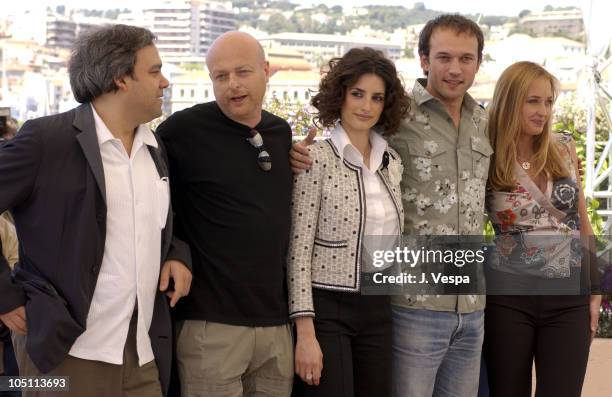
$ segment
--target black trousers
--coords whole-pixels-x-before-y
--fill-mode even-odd
[[[532,364],[535,359],[536,373],[536,397],[580,397],[587,365],[590,343],[590,337],[588,296],[488,296],[485,312],[485,325],[484,354],[486,362],[490,392],[490,397],[531,397]]]
[[[319,386],[309,386],[297,376],[293,391],[293,396],[368,397],[386,397],[390,395],[391,385],[391,313],[389,296],[371,296],[352,293],[313,289],[313,298],[316,315],[314,322],[316,336],[323,354],[323,369]]]

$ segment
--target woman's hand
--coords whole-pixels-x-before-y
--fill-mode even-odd
[[[592,342],[595,336],[597,331],[602,297],[601,295],[591,295],[590,300],[589,308],[590,316],[590,320],[591,342]]]
[[[319,386],[323,364],[323,355],[315,334],[313,321],[312,317],[303,317],[296,320],[297,336],[297,341],[295,351],[295,373],[305,382],[309,385]]]

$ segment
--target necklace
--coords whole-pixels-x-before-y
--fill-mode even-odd
[[[521,160],[517,155],[517,160],[518,160],[521,166],[524,170],[529,170],[531,167],[531,162],[527,160]]]

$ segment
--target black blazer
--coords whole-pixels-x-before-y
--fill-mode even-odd
[[[6,265],[0,264],[0,313],[5,313],[25,303],[28,332],[26,350],[34,363],[43,374],[56,367],[64,360],[77,337],[83,332],[103,257],[107,209],[103,166],[92,112],[90,104],[85,104],[67,112],[26,122],[17,136],[0,148],[0,213],[11,208],[20,241],[19,260],[13,281]],[[164,294],[157,292],[152,322],[149,332],[164,394],[168,389],[172,355],[172,333],[168,301]],[[176,259],[192,266],[188,245],[172,237],[172,211],[169,209],[166,227],[162,233],[161,260]],[[160,177],[168,177],[167,158],[159,138],[159,148],[148,146]]]

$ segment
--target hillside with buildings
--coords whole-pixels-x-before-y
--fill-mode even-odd
[[[110,23],[124,23],[146,27],[156,34],[158,48],[164,63],[164,72],[173,84],[165,93],[165,114],[214,98],[212,87],[204,62],[206,53],[213,40],[224,32],[235,29],[247,31],[259,39],[267,53],[272,73],[268,93],[279,100],[296,104],[308,102],[312,91],[317,89],[321,70],[331,58],[341,56],[351,48],[369,46],[381,51],[394,61],[408,88],[421,73],[416,51],[418,35],[425,22],[444,11],[426,9],[422,3],[416,3],[412,8],[375,6],[344,9],[339,6],[300,7],[287,1],[238,0],[232,3],[206,0],[162,0],[152,2],[145,9],[87,10],[59,6],[54,9],[42,7],[0,17],[0,46],[2,64],[1,95],[0,106],[10,106],[18,119],[22,120],[68,109],[74,105],[67,76],[66,64],[71,46],[78,34],[98,25]],[[469,16],[479,23],[486,35],[485,57],[472,94],[484,103],[491,97],[494,84],[501,71],[509,64],[522,58],[547,65],[551,72],[559,77],[565,91],[576,89],[579,73],[586,63],[582,17],[579,9],[556,9],[548,7],[544,10],[525,10],[515,17],[485,16]]]

